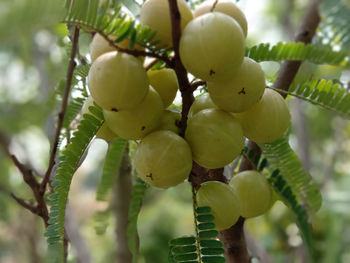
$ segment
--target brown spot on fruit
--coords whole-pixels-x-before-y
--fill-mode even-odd
[[[118,112],[118,109],[114,108],[112,108],[111,111],[116,112]]]
[[[209,75],[211,76],[215,74],[215,71],[211,69],[210,70]]]
[[[148,176],[147,174],[146,177],[151,179],[153,182],[153,177],[151,172]]]
[[[147,128],[144,126],[143,126],[141,127],[141,131],[143,131]]]
[[[243,94],[245,95],[246,93],[245,88],[241,88],[243,89],[237,93],[240,94],[238,95]]]

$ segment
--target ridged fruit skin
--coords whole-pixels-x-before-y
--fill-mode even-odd
[[[222,182],[216,181],[209,181],[202,184],[196,194],[196,198],[198,206],[211,206],[211,214],[215,217],[214,222],[216,226],[216,229],[220,231],[229,228],[236,223],[240,215],[241,211],[241,204],[238,196],[234,189],[228,185]]]
[[[220,79],[226,79],[242,64],[245,51],[245,38],[242,30],[238,23],[232,18],[226,14],[215,12],[211,12],[198,17],[194,19],[185,27],[180,40],[180,57],[182,62],[187,70],[196,77],[206,81],[212,81]]]
[[[236,20],[238,22],[242,29],[246,38],[247,34],[248,28],[248,24],[245,15],[239,7],[235,4],[233,0],[220,0],[216,2],[215,9],[211,10],[215,2],[216,1],[206,1],[199,5],[195,10],[193,14],[195,18],[196,17],[200,16],[206,13],[208,13],[212,11],[216,12],[220,12],[230,16]]]
[[[192,159],[190,147],[184,139],[171,131],[161,130],[152,133],[143,138],[137,148],[134,158],[134,166],[139,177],[152,186],[160,188],[166,188],[177,185],[185,180],[189,175],[192,168]]]
[[[191,106],[189,111],[188,116],[190,118],[202,110],[212,108],[218,108],[214,103],[208,93],[207,93],[205,94],[204,94],[199,97],[197,97]]]
[[[106,122],[104,122],[99,129],[96,134],[96,138],[97,137],[104,140],[108,142],[115,140],[119,138],[119,136],[112,131],[107,125]],[[90,110],[89,109],[90,106],[93,106],[94,101],[92,97],[90,95],[85,101],[83,105],[81,113],[82,115],[87,114],[91,114]]]
[[[117,51],[116,48],[112,47],[107,40],[106,40],[98,33],[97,32],[94,36],[90,45],[90,51],[91,61],[93,62],[101,55],[105,53],[113,51]],[[131,42],[127,39],[125,39],[120,42],[117,43],[117,45],[123,48],[129,48],[129,43]],[[144,47],[143,47],[139,45],[135,44],[133,49],[140,50],[144,50]],[[113,35],[108,37],[112,40],[118,39],[117,38],[117,36]],[[138,58],[143,64],[144,60],[144,57],[138,57]]]
[[[153,30],[158,31],[154,39],[156,40],[160,40],[159,46],[166,46],[171,47],[173,46],[172,39],[172,35],[171,20],[170,16],[168,0],[147,0],[142,6],[140,12],[140,23],[149,27]],[[181,17],[181,32],[184,28],[193,18],[193,14],[185,0],[178,0],[177,2]]]
[[[283,135],[288,128],[290,124],[291,116],[287,105],[285,101],[281,95],[277,92],[273,90],[269,89],[265,89],[264,95],[260,101],[247,111],[242,113],[234,114],[234,115],[241,124],[244,132],[245,137],[257,143],[270,143],[274,141]]]
[[[176,111],[168,110],[164,110],[160,120],[159,126],[158,126],[157,130],[169,130],[177,134],[181,133],[180,132],[180,128],[175,124],[178,122],[180,122],[181,118],[181,113]]]
[[[229,80],[208,82],[208,90],[211,98],[216,105],[223,110],[237,113],[247,111],[260,100],[264,92],[265,86],[266,86],[264,73],[260,65],[252,59],[246,57],[240,67],[232,75]]]
[[[247,218],[259,216],[265,213],[270,209],[272,201],[272,190],[265,176],[260,173],[256,171],[251,170],[247,171],[241,172],[233,176],[230,182],[230,184],[236,191],[241,201],[241,216]]]
[[[122,110],[131,109],[141,103],[146,96],[149,88],[149,84],[147,74],[140,61],[135,57],[127,54],[114,51],[106,53],[98,57],[91,67],[88,76],[88,87],[91,95],[98,105],[107,110]]]
[[[151,70],[147,71],[147,73],[149,80],[149,84],[158,92],[162,99],[165,108],[166,108],[171,105],[175,98],[179,87],[177,77],[175,71],[172,69],[166,68],[162,68],[164,69],[156,70]]]
[[[194,160],[203,167],[211,169],[220,168],[230,163],[240,154],[244,144],[243,132],[240,123],[230,114],[218,109],[207,109],[199,112],[189,119],[185,134],[185,138],[188,142],[192,150]]]
[[[132,109],[128,110],[120,110],[116,112],[104,110],[104,114],[105,120],[110,129],[121,137],[125,139],[130,139],[134,140],[143,138],[145,136],[149,133],[153,131],[158,127],[163,111],[163,104],[161,99],[158,93],[151,87],[145,99],[138,105]]]

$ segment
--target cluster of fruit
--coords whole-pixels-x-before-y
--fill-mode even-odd
[[[178,90],[178,82],[174,70],[166,68],[146,71],[143,66],[144,58],[137,57],[121,52],[117,52],[103,36],[96,34],[91,45],[91,57],[93,62],[88,77],[88,84],[91,96],[83,110],[87,113],[88,107],[94,101],[104,109],[105,122],[97,135],[108,140],[119,137],[127,139],[140,140],[134,158],[134,165],[140,177],[152,186],[167,188],[182,182],[190,175],[193,160],[203,167],[211,169],[223,167],[233,161],[241,152],[244,145],[244,137],[259,143],[269,143],[283,135],[289,125],[290,113],[283,98],[276,92],[270,89],[265,89],[265,77],[260,65],[251,59],[244,57],[247,31],[247,22],[243,13],[232,0],[207,1],[197,7],[193,14],[184,0],[177,0],[181,18],[180,58],[186,70],[196,78],[206,81],[209,93],[198,97],[191,107],[189,112],[185,139],[179,136],[178,120],[181,118],[180,113],[166,109],[172,104]],[[233,176],[230,186],[219,182],[208,182],[202,185],[197,194],[198,204],[212,207],[218,229],[224,229],[235,223],[239,216],[250,217],[261,214],[269,208],[271,203],[271,191],[265,177],[253,171]],[[143,5],[140,12],[140,22],[157,31],[156,38],[162,46],[172,47],[172,31],[168,0],[147,0]],[[257,192],[261,193],[258,200],[249,195]],[[128,47],[128,41],[118,44],[123,47]],[[113,40],[117,36],[108,36]],[[135,45],[135,49],[144,49]]]

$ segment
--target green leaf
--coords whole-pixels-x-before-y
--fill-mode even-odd
[[[297,218],[297,224],[299,227],[302,236],[308,250],[309,259],[308,262],[314,262],[313,258],[314,256],[314,251],[312,242],[311,229],[308,216],[306,211],[303,206],[297,200],[296,194],[293,191],[289,184],[284,179],[279,170],[274,170],[268,178],[269,181],[272,185],[277,193],[281,196],[283,201],[286,205],[292,209]]]
[[[57,243],[62,244],[64,228],[64,224],[65,210],[69,191],[72,178],[79,162],[90,142],[99,128],[103,124],[103,119],[98,118],[97,116],[89,115],[84,115],[90,118],[84,118],[80,123],[77,131],[72,135],[74,136],[70,143],[62,153],[63,157],[59,163],[55,179],[55,184],[54,192],[50,198],[52,211],[49,213],[50,221],[54,223],[48,228],[46,234],[48,243],[53,245]],[[102,109],[96,107],[96,111],[102,112]],[[55,229],[54,231],[50,231],[51,229]]]
[[[300,83],[296,82],[293,82],[288,91],[278,91],[298,98],[304,100],[328,110],[336,113],[345,118],[350,119],[350,95],[348,91],[339,83],[331,80],[321,79],[309,79]]]
[[[320,208],[322,203],[322,199],[321,194],[317,185],[313,182],[312,178],[303,167],[301,162],[298,157],[289,145],[287,136],[284,136],[269,144],[259,144],[262,150],[264,155],[267,159],[269,161],[269,165],[275,169],[279,169],[283,178],[288,184],[296,195],[297,201],[305,205],[306,209],[312,212],[316,211]]]
[[[96,200],[101,201],[105,201],[107,195],[112,188],[116,179],[119,174],[119,170],[121,163],[123,155],[127,142],[127,140],[120,138],[110,143],[108,147],[108,151],[106,156],[102,175],[97,191],[96,196]]]
[[[133,187],[132,196],[129,209],[128,218],[129,222],[127,230],[128,244],[129,249],[133,256],[133,263],[137,263],[138,257],[138,242],[137,227],[138,215],[142,205],[142,201],[144,197],[146,190],[148,187],[148,185],[138,178],[135,183]]]
[[[345,64],[345,61],[348,54],[347,52],[339,51],[340,52],[334,51],[328,46],[321,46],[321,47],[311,44],[305,44],[301,42],[297,42],[286,43],[280,42],[272,46],[268,43],[264,44],[260,44],[247,49],[245,55],[251,58],[258,62],[267,61],[274,61],[293,60],[297,61],[302,60],[302,61],[306,60],[316,64],[329,64],[336,65]]]
[[[182,237],[174,239],[173,238],[170,242],[170,245],[174,246],[179,245],[185,246],[186,245],[191,245],[195,243],[196,241],[195,237],[191,236],[189,237]]]

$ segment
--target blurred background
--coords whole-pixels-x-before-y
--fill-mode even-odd
[[[69,49],[66,25],[57,23],[61,17],[56,11],[61,1],[55,1],[46,8],[44,0],[0,0],[0,131],[11,138],[10,148],[22,162],[31,164],[34,169],[43,174],[46,170],[51,142],[55,131],[54,126],[59,104],[56,99],[60,81],[65,78],[68,63]],[[312,216],[314,244],[318,263],[350,263],[350,123],[333,113],[291,98],[289,102],[293,118],[291,144],[320,187],[323,197],[323,205],[320,211]],[[107,202],[96,202],[96,189],[100,178],[107,145],[103,140],[95,139],[90,148],[86,159],[75,175],[72,183],[67,220],[71,226],[71,234],[75,241],[70,248],[69,262],[98,263],[115,262],[114,257],[117,245],[115,234],[115,195],[111,195]],[[27,200],[33,200],[32,193],[23,181],[22,177],[0,147],[0,263],[45,262],[47,247],[43,234],[45,230],[42,220],[21,207],[9,196],[10,191]],[[139,218],[140,249],[141,253],[139,263],[167,262],[169,239],[193,233],[193,220],[190,184],[185,183],[167,190],[148,189]],[[266,215],[246,221],[247,242],[252,251],[260,254],[266,262],[307,262],[306,253],[293,214],[278,200]],[[308,2],[304,0],[241,0],[238,4],[246,14],[249,25],[247,47],[264,42],[274,43],[292,40]],[[349,71],[342,68],[304,63],[302,71],[320,78],[338,79],[350,87]],[[334,49],[350,50],[350,38],[336,39],[334,30],[324,23],[315,42],[333,45]],[[334,21],[336,12],[350,12],[349,0],[324,0],[322,11],[324,21]],[[80,56],[87,56],[92,35],[81,33],[79,50]],[[279,68],[279,63],[262,63],[268,79],[273,80]],[[99,213],[106,213],[102,224],[97,220]],[[350,16],[341,19],[346,26],[350,24]],[[307,74],[299,74],[301,79]]]

